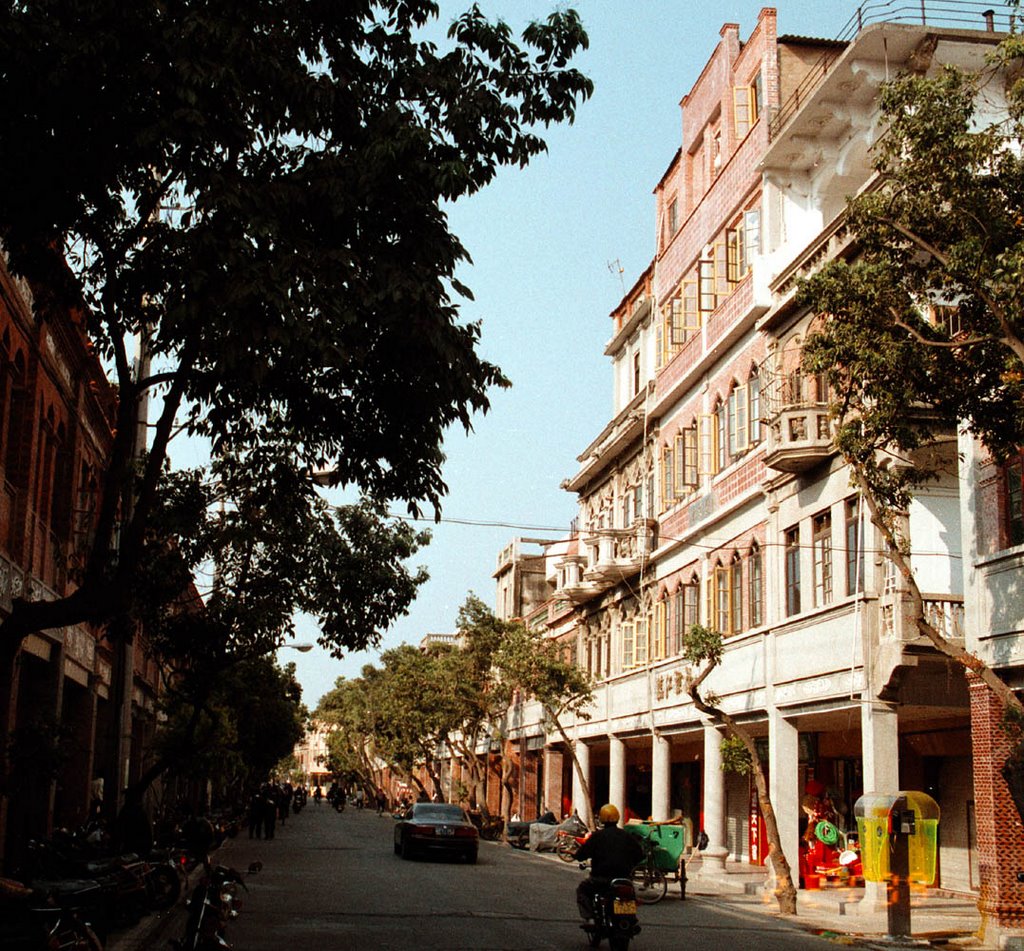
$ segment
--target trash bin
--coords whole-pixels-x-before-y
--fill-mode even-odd
[[[937,866],[937,830],[940,811],[936,802],[925,793],[917,791],[901,791],[894,794],[867,793],[856,800],[854,814],[857,822],[864,875],[865,880],[879,882],[888,880],[891,872],[890,859],[893,836],[901,834],[908,836],[909,877],[912,882],[927,885],[934,883]]]

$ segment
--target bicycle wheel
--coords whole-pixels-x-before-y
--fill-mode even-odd
[[[556,853],[561,860],[567,863],[571,863],[574,859],[578,849],[578,845],[574,838],[560,836],[556,846]]]
[[[668,883],[665,873],[657,869],[646,866],[641,866],[633,870],[632,878],[637,900],[642,904],[654,904],[661,900],[667,892]]]

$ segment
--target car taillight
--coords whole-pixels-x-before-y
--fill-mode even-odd
[[[412,835],[435,836],[435,826],[418,825],[410,827]]]
[[[455,832],[456,836],[477,838],[477,830],[473,828],[463,827],[456,827]]]
[[[632,884],[627,882],[627,883],[616,884],[613,888],[613,893],[615,899],[622,900],[634,900],[635,896],[634,888]]]

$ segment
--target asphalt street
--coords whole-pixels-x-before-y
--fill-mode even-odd
[[[588,947],[575,907],[574,889],[583,872],[551,858],[516,850],[502,843],[482,843],[477,865],[439,858],[404,860],[393,854],[393,819],[350,807],[342,814],[311,803],[299,814],[291,816],[272,841],[250,840],[242,836],[228,842],[215,858],[244,871],[253,861],[262,863],[262,870],[246,878],[249,891],[239,918],[230,924],[227,939],[239,951],[290,951],[350,949],[477,951],[571,951]],[[799,951],[834,947],[826,937],[813,935],[773,916],[708,897],[691,897],[681,902],[674,884],[661,903],[639,909],[643,931],[631,946],[640,951],[747,951]]]

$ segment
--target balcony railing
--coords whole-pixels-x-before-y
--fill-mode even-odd
[[[773,141],[810,97],[852,40],[867,26],[877,23],[895,23],[930,26],[938,28],[1015,32],[1020,16],[1014,3],[988,0],[868,0],[859,6],[835,39],[833,46],[825,50],[809,69],[806,76],[772,117],[769,126],[769,137]]]
[[[958,643],[963,643],[965,628],[965,618],[963,597],[958,595],[935,595],[925,594],[923,598],[923,618],[945,639]],[[890,640],[909,642],[918,640],[922,637],[912,613],[908,609],[909,601],[898,592],[880,599],[882,634]]]

